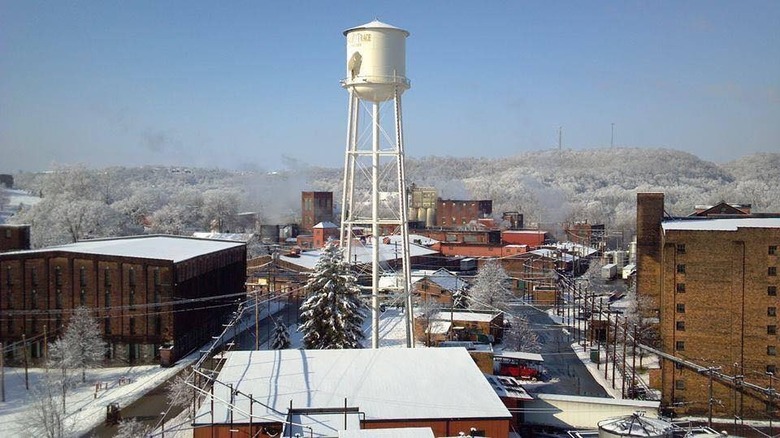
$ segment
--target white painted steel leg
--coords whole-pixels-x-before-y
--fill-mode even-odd
[[[374,102],[372,109],[373,122],[372,173],[372,233],[373,237],[372,252],[372,348],[378,348],[379,344],[379,256],[380,235],[379,222],[379,195],[380,133],[379,102]]]

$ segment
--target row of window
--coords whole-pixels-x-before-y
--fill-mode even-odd
[[[775,325],[767,325],[766,327],[766,331],[767,335],[777,335],[777,326]],[[685,321],[676,321],[676,323],[675,327],[677,331],[685,331]]]
[[[30,295],[30,306],[31,310],[38,310],[38,295],[37,291],[33,289]],[[63,296],[62,292],[59,288],[55,294],[55,309],[63,309]],[[130,307],[130,310],[133,310],[136,303],[136,294],[135,289],[131,289],[128,293],[128,303]],[[87,293],[85,289],[81,289],[79,296],[79,306],[87,306]],[[7,296],[7,310],[14,310],[14,302],[13,293],[11,290]],[[104,307],[111,307],[111,292],[108,288],[104,293]],[[158,304],[160,301],[160,290],[154,289],[153,302]]]
[[[770,296],[777,296],[777,286],[773,285],[769,285],[768,287],[767,285],[767,295]],[[676,283],[676,292],[679,293],[685,293],[686,291],[686,284],[684,283]]]
[[[677,254],[685,254],[686,252],[686,245],[681,243],[677,243],[679,244],[676,244],[676,250]],[[777,255],[777,250],[778,246],[776,245],[769,245],[768,248],[768,255]]]
[[[54,274],[55,280],[55,286],[62,287],[62,270],[60,266],[55,266]],[[80,267],[80,287],[86,287],[88,280],[86,266]],[[32,287],[38,287],[38,275],[36,267],[32,267],[30,271],[30,281]],[[110,268],[105,268],[104,273],[104,286],[109,288],[112,284],[112,277]],[[136,286],[136,274],[134,268],[128,268],[128,282],[131,287]],[[12,270],[11,266],[7,266],[6,273],[6,285],[9,289],[12,285]],[[160,286],[160,271],[158,267],[153,272],[153,277],[154,285]]]
[[[162,330],[162,320],[160,316],[153,316],[152,323],[153,330],[155,335],[160,335]],[[31,333],[38,333],[41,328],[37,316],[32,316],[30,320],[30,329]],[[112,334],[111,323],[111,317],[104,317],[104,332],[107,336]],[[128,330],[130,335],[136,335],[136,317],[130,317],[129,320]],[[13,334],[15,330],[14,320],[10,317],[7,321],[6,333]],[[62,327],[62,317],[58,314],[55,321],[55,328]]]

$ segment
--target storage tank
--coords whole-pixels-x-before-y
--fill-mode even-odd
[[[394,92],[397,88],[399,95],[411,86],[405,75],[405,46],[406,38],[410,35],[407,31],[376,20],[344,31],[347,40],[346,63],[346,77],[342,83],[345,88],[354,90],[361,99],[374,102],[380,102],[388,100],[394,97]]]
[[[640,437],[672,437],[672,433],[673,425],[665,421],[646,417],[637,413],[628,416],[606,419],[598,423],[598,438]]]
[[[417,213],[417,209],[414,207],[409,207],[408,210],[408,220],[411,221],[417,221],[418,219]]]
[[[434,227],[436,224],[436,212],[434,208],[430,207],[426,209],[426,226],[429,227]]]

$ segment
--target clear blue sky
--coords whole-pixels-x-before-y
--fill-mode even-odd
[[[345,74],[345,42],[342,30],[377,19],[412,32],[407,41],[407,74],[413,86],[403,97],[407,156],[441,155],[501,157],[557,146],[559,125],[563,127],[564,148],[579,149],[609,146],[611,123],[615,124],[616,146],[666,147],[690,152],[717,163],[758,151],[780,152],[780,1],[655,1],[487,2],[477,1],[307,2],[73,1],[0,0],[0,172],[46,169],[53,163],[82,163],[92,166],[157,164],[276,170],[295,161],[337,167],[343,164],[348,94],[338,84]]]

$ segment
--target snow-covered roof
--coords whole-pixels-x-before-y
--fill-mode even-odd
[[[736,231],[740,228],[780,228],[780,218],[724,218],[720,219],[684,220],[665,221],[661,223],[664,231],[680,230],[701,231]]]
[[[338,434],[338,438],[434,438],[435,436],[431,428],[419,427],[415,427],[413,428],[376,429],[339,430]]]
[[[433,245],[439,242],[439,241],[426,236],[419,235],[415,234],[408,234],[409,242],[412,243],[428,247]],[[396,234],[384,237],[384,239],[388,239],[390,243],[401,242],[402,237]]]
[[[330,229],[339,228],[338,226],[333,223],[329,221],[322,221],[324,222],[320,222],[312,227],[312,228],[323,229]]]
[[[249,242],[254,237],[254,233],[230,233],[208,232],[194,232],[192,237],[203,239],[227,240],[232,241],[245,242]]]
[[[554,247],[567,252],[572,253],[576,255],[585,257],[590,256],[597,253],[599,251],[596,249],[588,246],[575,243],[573,242],[568,241],[564,242],[558,242],[547,245],[546,246]]]
[[[514,352],[504,351],[499,354],[496,354],[496,357],[502,357],[514,359],[531,361],[536,362],[543,362],[543,358],[541,354],[528,352]]]
[[[455,291],[464,289],[468,287],[468,283],[463,280],[462,278],[455,274],[444,268],[432,272],[425,273],[417,279],[414,271],[412,274],[412,282],[415,283],[424,279],[427,278],[439,286],[443,289],[451,291]]]
[[[280,256],[280,260],[308,269],[313,270],[321,254],[321,250],[315,251],[305,251],[300,253],[298,257]],[[352,245],[352,252],[349,258],[350,262],[356,262],[359,264],[369,264],[372,260],[372,243],[364,245]],[[401,252],[399,248],[391,244],[380,244],[379,249],[379,258],[380,262],[394,260],[401,257]],[[410,257],[437,254],[437,252],[414,244],[410,244]]]
[[[540,235],[547,234],[547,232],[543,230],[506,230],[501,233],[508,234],[521,234],[536,235]]]
[[[490,386],[466,350],[461,348],[389,348],[381,349],[298,350],[238,351],[230,353],[216,380],[223,384],[214,385],[214,423],[227,423],[230,419],[230,411],[223,400],[230,400],[230,384],[242,394],[253,394],[258,403],[253,404],[253,413],[258,420],[283,422],[289,408],[319,408],[343,406],[345,398],[349,405],[359,407],[366,420],[394,420],[468,418],[480,418],[509,419],[511,415]],[[232,410],[234,423],[248,423],[249,398],[239,395],[235,399],[236,409]],[[211,403],[204,403],[195,418],[195,425],[211,424]]]
[[[120,238],[88,240],[70,244],[33,250],[28,250],[5,253],[4,255],[32,254],[52,251],[109,256],[137,258],[159,260],[167,260],[177,263],[199,256],[245,245],[245,243],[206,239],[201,239],[178,236],[156,235],[138,236]]]
[[[565,262],[572,262],[577,258],[570,254],[561,252],[547,248],[543,248],[528,252],[528,254],[533,254],[548,258],[561,260]]]
[[[350,32],[358,30],[383,29],[393,30],[397,30],[403,32],[408,38],[409,32],[403,29],[387,24],[375,19],[368,23],[345,30],[342,34],[346,35]]]
[[[431,320],[450,321],[459,321],[482,322],[489,322],[496,318],[497,314],[485,313],[479,313],[464,311],[441,311],[431,316]]]
[[[485,377],[491,385],[496,393],[499,397],[510,398],[529,401],[534,399],[525,390],[519,381],[513,377],[509,376],[502,376],[485,374]]]

